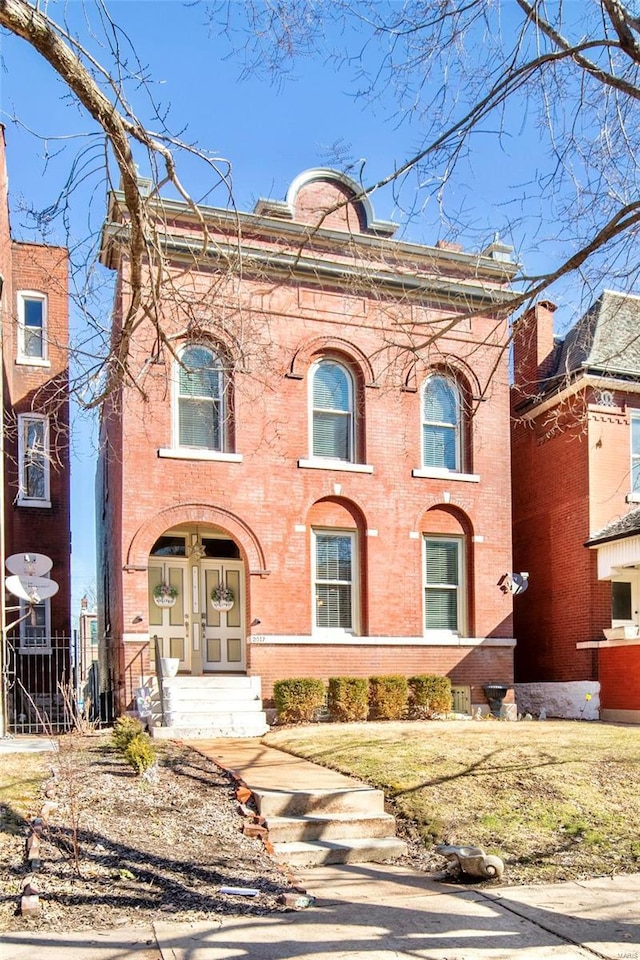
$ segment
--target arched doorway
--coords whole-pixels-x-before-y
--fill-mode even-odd
[[[246,667],[245,596],[245,580],[244,565],[238,545],[225,531],[209,526],[186,525],[170,528],[155,541],[148,560],[149,578],[149,631],[152,641],[158,643],[161,656],[178,658],[180,672],[194,673],[221,672],[244,672]],[[221,586],[225,587],[230,598],[227,604],[213,603],[212,599]]]

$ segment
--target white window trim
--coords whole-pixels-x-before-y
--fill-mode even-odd
[[[634,421],[640,421],[640,410],[631,411],[629,426],[629,446],[630,468],[630,476],[629,493],[627,497],[627,502],[640,502],[640,488],[634,489],[633,483],[634,467],[634,459],[640,464],[640,449],[634,457],[633,444],[633,427]]]
[[[176,458],[207,460],[214,459],[226,459],[227,449],[227,376],[226,372],[221,364],[222,388],[220,401],[221,433],[222,450],[212,450],[202,447],[192,447],[180,445],[179,405],[180,401],[180,374],[182,367],[179,361],[185,351],[191,347],[200,347],[207,350],[221,363],[219,352],[210,344],[190,341],[182,347],[174,366],[174,374],[172,388],[172,448],[160,448],[158,456],[170,456]]]
[[[18,331],[17,356],[16,363],[21,365],[44,366],[49,367],[47,334],[48,326],[48,299],[47,294],[41,291],[25,290],[19,290],[17,295]],[[26,300],[39,300],[42,304],[42,356],[36,357],[27,356],[24,351],[25,331],[25,304]]]
[[[298,459],[298,468],[330,470],[339,470],[348,472],[370,474],[374,473],[374,465],[360,464],[328,458],[312,458],[310,459]]]
[[[312,634],[328,639],[360,635],[360,592],[359,588],[360,576],[360,569],[357,531],[337,528],[314,527],[311,531],[311,569],[312,573],[311,586]],[[348,536],[351,540],[352,547],[351,562],[351,599],[352,625],[350,629],[342,628],[328,628],[317,626],[316,621],[316,594],[317,572],[316,560],[317,554],[316,539],[318,535],[333,535]]]
[[[640,627],[640,620],[639,616],[640,606],[640,571],[630,569],[630,570],[618,573],[612,578],[612,582],[627,582],[631,584],[631,602],[632,614],[631,619],[615,619],[611,618],[611,628],[632,626],[638,628]]]
[[[439,372],[434,372],[425,379],[420,393],[421,469],[425,471],[439,471],[438,476],[474,476],[462,473],[464,447],[463,440],[463,432],[464,428],[463,415],[462,397],[459,385],[455,378]],[[438,421],[426,421],[424,414],[424,400],[429,381],[438,378],[446,381],[451,385],[456,397],[456,408],[457,422],[455,428],[455,468],[450,470],[446,468],[437,468],[426,464],[425,451],[425,426],[429,425],[438,426]],[[451,424],[441,424],[451,428]]]
[[[45,508],[51,507],[50,480],[50,428],[49,419],[46,415],[33,413],[18,414],[18,468],[19,490],[17,500],[18,505],[28,507]],[[24,438],[26,421],[42,421],[44,425],[44,433],[43,437],[44,445],[44,498],[27,497],[23,483],[25,462],[25,449]]]
[[[422,621],[425,636],[433,640],[446,642],[448,638],[459,638],[466,636],[467,626],[467,608],[466,599],[467,593],[465,551],[465,536],[446,535],[423,533],[422,538]],[[426,541],[454,542],[458,544],[458,577],[457,600],[458,630],[428,629],[426,625],[426,594],[427,590],[426,569]]]
[[[423,468],[412,470],[412,476],[419,478],[444,479],[464,482],[477,483],[481,481],[481,476],[476,474],[467,474],[459,473],[442,468]]]
[[[27,604],[22,598],[19,602],[19,617],[25,617],[19,624],[20,631],[19,638],[19,653],[24,654],[36,655],[39,654],[49,654],[52,652],[51,647],[51,600],[47,599],[43,601],[45,610],[45,635],[46,643],[42,645],[28,643],[26,638],[27,618],[24,616],[27,612]]]
[[[309,455],[308,459],[299,461],[299,465],[303,464],[313,466],[316,462],[358,466],[357,461],[357,441],[355,399],[355,386],[352,373],[344,362],[329,356],[318,358],[310,367],[308,381],[308,421]],[[325,458],[314,453],[314,385],[315,375],[321,363],[330,362],[338,366],[344,371],[347,378],[349,393],[349,413],[350,421],[349,440],[350,458],[346,460],[334,458]]]

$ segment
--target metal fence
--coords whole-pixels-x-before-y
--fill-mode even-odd
[[[57,635],[47,636],[10,637],[7,642],[3,680],[9,732],[30,734],[59,733],[69,729],[73,719],[65,702],[65,691],[73,713],[76,703],[77,679],[72,668],[71,641],[70,637]]]

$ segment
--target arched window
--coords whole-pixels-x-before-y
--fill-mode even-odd
[[[316,364],[312,372],[312,456],[353,462],[355,449],[353,403],[354,392],[352,377],[346,368],[335,360],[323,359]]]
[[[429,377],[425,383],[423,391],[422,414],[422,426],[423,466],[448,470],[458,472],[462,471],[461,402],[460,392],[456,383],[451,378],[438,374]]]
[[[220,357],[211,349],[201,345],[189,345],[181,352],[178,380],[177,423],[178,445],[183,447],[223,451],[225,447],[225,377]]]

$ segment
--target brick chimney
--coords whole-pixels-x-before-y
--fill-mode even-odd
[[[555,360],[555,345],[553,332],[555,304],[547,300],[541,300],[531,308],[516,321],[513,328],[514,390],[514,399],[516,404],[525,399],[529,399],[537,396],[545,379],[552,373]]]

